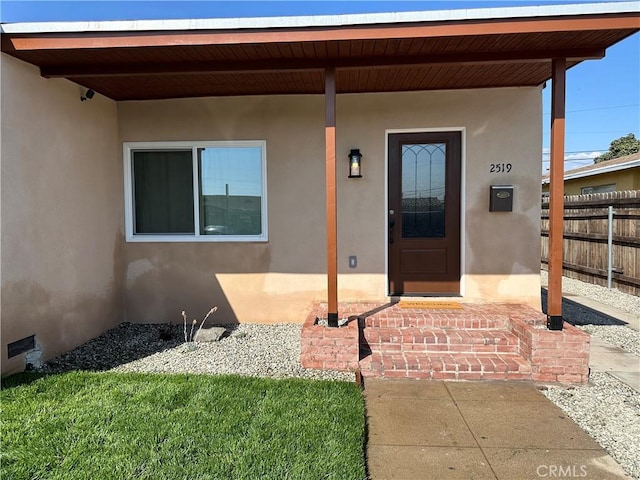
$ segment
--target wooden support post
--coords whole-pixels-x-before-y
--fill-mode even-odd
[[[563,238],[564,186],[565,108],[566,59],[553,59],[552,64],[551,129],[550,176],[549,218],[549,244],[547,322],[547,328],[551,330],[562,330],[563,325],[562,308]]]
[[[328,292],[328,323],[330,327],[338,327],[337,273],[337,203],[336,180],[336,99],[335,68],[326,68],[325,73],[325,145],[326,191],[326,223],[327,245],[327,270]]]

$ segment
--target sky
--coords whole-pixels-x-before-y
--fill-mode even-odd
[[[122,0],[100,1],[60,1],[0,0],[0,20],[5,22],[154,19],[243,17],[359,13],[476,8],[587,3],[603,3],[596,0],[563,0],[441,1],[414,0],[410,1],[338,1],[334,0],[314,1],[245,1],[241,0],[213,1],[128,1]],[[611,141],[631,133],[640,139],[640,34],[636,34],[609,48],[604,59],[583,62],[567,72],[565,170],[591,164],[594,157],[607,150]],[[550,140],[550,83],[543,91],[543,172],[547,171]]]

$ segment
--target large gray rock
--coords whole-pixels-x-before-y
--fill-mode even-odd
[[[219,340],[226,331],[225,327],[213,326],[211,327],[203,327],[198,333],[194,335],[194,342],[215,342]]]

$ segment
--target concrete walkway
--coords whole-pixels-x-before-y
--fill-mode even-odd
[[[577,478],[599,480],[631,478],[622,469],[595,441],[540,392],[535,384],[528,382],[453,382],[377,379],[367,379],[365,385],[368,431],[367,457],[371,480],[487,479],[522,480],[549,478]],[[640,368],[638,357],[604,341],[592,336],[590,366],[593,370],[608,373],[640,392]],[[640,330],[640,318],[583,297],[566,295],[572,301],[620,320],[635,330]]]
[[[591,340],[589,365],[592,371],[606,372],[640,393],[640,359],[636,355],[626,352],[620,348],[592,335]],[[595,311],[618,321],[626,327],[640,332],[640,315],[634,315],[611,306],[603,304],[590,298],[564,292],[563,299]]]
[[[601,313],[607,316],[626,324],[626,326],[640,332],[640,316],[632,314],[612,306],[604,304],[590,298],[575,294],[563,292],[563,298],[570,301]]]
[[[371,480],[485,479],[518,480],[545,478],[630,479],[615,461],[585,432],[540,393],[532,382],[453,382],[383,379],[367,379],[364,387],[368,426],[368,445],[367,450],[369,471]]]
[[[591,339],[589,364],[592,371],[604,372],[608,373],[620,381],[626,384],[638,392],[640,392],[640,357],[627,352],[616,346],[596,337],[592,336]]]

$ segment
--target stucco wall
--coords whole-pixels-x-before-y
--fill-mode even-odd
[[[608,173],[595,176],[565,181],[565,195],[577,195],[581,194],[581,188],[586,187],[590,187],[604,185],[615,184],[615,191],[622,191],[640,189],[640,168],[636,168],[626,170]]]
[[[116,103],[97,95],[89,102],[80,102],[82,88],[65,80],[44,80],[37,68],[1,54],[1,208],[2,224],[1,279],[2,373],[24,369],[24,355],[7,359],[7,344],[34,334],[45,359],[65,351],[94,337],[122,321],[122,170],[118,152]]]
[[[269,242],[261,243],[126,243],[123,248],[125,276],[125,318],[134,322],[181,322],[180,311],[184,309],[192,316],[199,317],[213,305],[218,305],[217,322],[302,322],[313,301],[326,300],[326,255],[324,189],[324,99],[320,96],[290,96],[187,99],[144,102],[122,102],[118,104],[119,142],[138,141],[231,140],[267,140]],[[386,216],[385,137],[388,129],[408,129],[465,128],[464,229],[462,293],[470,300],[525,301],[539,308],[539,250],[541,123],[541,96],[539,88],[353,95],[339,95],[337,104],[339,300],[386,300]],[[512,184],[516,187],[513,213],[489,213],[489,184]],[[347,179],[347,154],[350,148],[362,149],[364,179]],[[510,174],[490,174],[490,163],[513,163]],[[347,256],[358,255],[358,269],[348,269]]]
[[[616,186],[615,191],[635,190],[640,189],[640,167],[613,172],[574,179],[566,180],[564,184],[564,189],[565,195],[581,195],[581,188],[613,184]],[[549,192],[549,184],[547,183],[542,185],[542,192]]]

